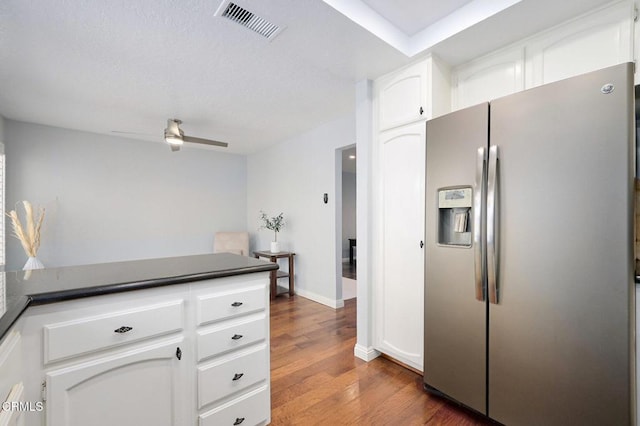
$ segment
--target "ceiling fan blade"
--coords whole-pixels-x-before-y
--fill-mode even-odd
[[[132,135],[151,136],[157,136],[156,134],[146,133],[141,132],[123,131],[112,130],[111,133],[125,135]]]
[[[172,152],[175,152],[180,150],[180,145],[171,144],[169,145],[170,147]]]
[[[224,147],[228,147],[228,143],[224,142],[217,141],[188,136],[183,136],[183,141],[186,142],[197,143],[201,144],[217,146]]]

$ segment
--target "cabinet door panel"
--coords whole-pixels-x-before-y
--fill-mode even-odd
[[[183,395],[177,391],[183,387],[185,361],[177,360],[176,349],[183,344],[183,338],[175,338],[163,342],[51,371],[46,374],[47,386],[47,424],[55,426],[108,426],[173,425],[184,424],[182,404]]]
[[[534,87],[633,60],[633,29],[632,10],[629,5],[622,3],[583,18],[579,21],[561,27],[550,32],[546,35],[538,38],[527,44],[527,88]]]
[[[461,109],[520,91],[524,89],[524,52],[523,48],[519,48],[489,56],[457,68],[453,73],[454,86],[453,91],[453,103],[454,109]]]
[[[39,406],[34,403],[26,403],[24,399],[24,387],[21,381],[13,386],[0,411],[0,426],[23,426],[25,423],[25,419],[24,412],[17,407],[27,408],[31,410],[37,410]],[[41,404],[39,401],[37,404]],[[10,408],[7,410],[4,408]]]
[[[382,189],[382,241],[380,281],[376,287],[376,339],[379,350],[417,369],[422,369],[424,260],[421,243],[424,239],[425,123],[421,122],[393,131],[387,132],[382,136],[380,150]]]
[[[377,84],[379,119],[379,129],[384,130],[417,120],[425,116],[427,107],[427,67],[424,62],[420,62],[390,77],[381,79]]]

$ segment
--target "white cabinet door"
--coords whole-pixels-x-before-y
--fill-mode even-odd
[[[25,423],[25,416],[24,411],[30,408],[35,410],[41,408],[41,402],[38,402],[38,406],[31,403],[27,404],[24,398],[24,386],[21,382],[14,385],[6,399],[2,405],[0,412],[0,426],[23,426]]]
[[[378,130],[383,130],[402,125],[426,117],[427,111],[428,86],[427,63],[423,61],[415,64],[389,76],[382,78],[376,82],[376,89],[378,104]]]
[[[452,103],[455,110],[464,108],[524,90],[524,48],[516,48],[486,57],[458,67],[452,74]]]
[[[375,337],[377,349],[416,369],[422,370],[423,348],[423,312],[424,260],[422,244],[424,238],[425,202],[424,198],[425,182],[425,122],[419,122],[380,134],[379,153],[381,178],[381,210],[379,268],[374,294],[376,310],[375,319]]]
[[[595,12],[580,19],[557,28],[532,40],[527,44],[526,87],[529,88],[633,60],[633,14],[632,3],[622,2]]]
[[[177,356],[177,348],[184,349],[182,336],[158,343],[100,358],[75,364],[46,373],[47,391],[46,411],[48,425],[57,426],[146,426],[167,426],[187,424],[184,417],[184,385],[186,360],[179,360]]]

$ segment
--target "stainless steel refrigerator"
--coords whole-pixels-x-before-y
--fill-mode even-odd
[[[428,121],[426,125],[426,238],[424,334],[424,388],[455,400],[502,423],[512,425],[628,425],[632,421],[635,332],[633,266],[633,231],[634,119],[633,64],[624,64],[531,89]]]

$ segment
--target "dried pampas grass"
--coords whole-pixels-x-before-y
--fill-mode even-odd
[[[21,201],[24,207],[26,223],[24,227],[21,222],[15,209],[6,214],[11,218],[14,235],[21,243],[28,257],[35,257],[40,246],[40,232],[45,214],[44,208],[40,208],[38,218],[35,218],[33,208],[30,202],[26,201]]]

